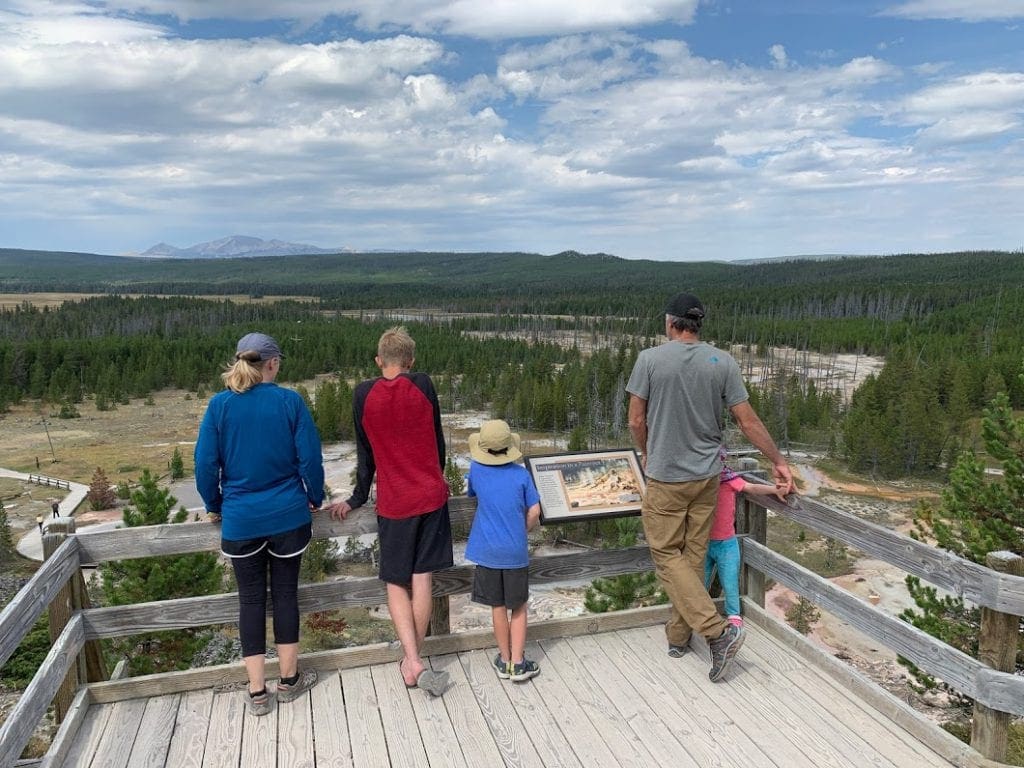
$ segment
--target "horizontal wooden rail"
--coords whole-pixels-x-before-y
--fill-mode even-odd
[[[152,631],[190,628],[236,622],[238,613],[238,593],[215,595],[121,606],[82,610],[87,640],[134,635]],[[653,569],[647,546],[639,546],[626,549],[598,550],[533,558],[530,564],[530,584],[556,583],[571,580],[588,580]],[[299,607],[302,614],[348,607],[380,605],[387,602],[386,587],[376,576],[299,585]],[[465,565],[434,573],[433,596],[468,593],[472,588],[473,566]]]
[[[43,564],[0,614],[0,666],[4,665],[37,621],[48,609],[50,604],[73,576],[79,571],[78,542],[70,537]]]
[[[837,539],[862,551],[873,558],[885,561],[936,586],[963,597],[975,604],[1014,615],[1024,615],[1024,577],[998,573],[976,563],[842,511],[837,510],[807,497],[792,497],[789,505],[768,497],[760,497],[757,502],[772,511],[831,538]]]
[[[1024,715],[1024,677],[992,670],[980,662],[901,620],[886,614],[814,573],[750,539],[745,539],[742,544],[744,562],[839,617],[870,637],[908,659],[927,673],[936,676],[958,690],[991,708],[1016,715]]]
[[[83,648],[85,642],[83,622],[81,616],[74,616],[46,656],[39,671],[35,675],[0,729],[0,768],[8,768],[14,765],[31,736],[37,724],[54,698],[69,671],[76,665],[78,655]]]

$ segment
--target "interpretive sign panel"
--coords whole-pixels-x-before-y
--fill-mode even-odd
[[[606,517],[619,517],[639,514],[645,483],[637,454],[631,449],[620,449],[525,457],[525,463],[533,478],[541,500],[541,524],[554,524]]]

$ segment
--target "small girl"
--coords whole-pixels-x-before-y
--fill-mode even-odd
[[[741,493],[766,496],[772,494],[784,502],[785,494],[781,487],[769,484],[748,482],[725,464],[727,454],[724,446],[720,451],[722,466],[718,498],[705,563],[705,588],[710,587],[714,569],[717,565],[718,579],[725,597],[725,609],[729,622],[738,627],[744,626],[740,614],[739,581],[740,550],[735,530],[736,496]]]

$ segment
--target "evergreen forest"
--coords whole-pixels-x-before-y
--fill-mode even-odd
[[[626,381],[638,350],[660,340],[664,299],[680,289],[698,293],[709,311],[703,337],[725,348],[739,343],[766,355],[781,346],[807,351],[885,356],[885,368],[862,385],[848,404],[794,370],[782,370],[768,383],[750,387],[753,403],[781,444],[809,443],[844,458],[856,469],[887,477],[931,473],[950,464],[963,447],[973,447],[980,411],[996,394],[1005,393],[1012,408],[1024,408],[1024,384],[1019,376],[1024,347],[1024,259],[1020,253],[978,252],[738,263],[629,261],[598,254],[360,254],[196,260],[154,259],[0,250],[0,292],[57,291],[75,295],[56,309],[25,303],[0,310],[0,410],[28,398],[51,402],[69,417],[86,397],[102,410],[168,386],[203,394],[220,388],[219,373],[241,334],[257,328],[278,338],[288,358],[281,380],[298,382],[329,373],[309,396],[324,440],[349,437],[351,383],[376,374],[373,359],[378,334],[398,317],[417,338],[417,368],[432,374],[445,410],[484,409],[522,429],[566,433],[575,447],[620,443],[625,439]],[[237,301],[237,295],[281,300]]]

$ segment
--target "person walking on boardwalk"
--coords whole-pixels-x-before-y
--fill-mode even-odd
[[[522,457],[519,435],[511,432],[506,421],[494,420],[483,424],[479,432],[469,436],[469,449],[472,460],[468,475],[468,496],[477,498],[478,502],[466,548],[466,559],[476,563],[471,600],[491,607],[494,634],[499,649],[493,664],[499,678],[521,682],[539,674],[539,665],[525,656],[525,644],[527,632],[528,570],[529,558],[527,532],[538,524],[540,513],[540,499],[529,472],[517,463]]]
[[[642,522],[656,571],[673,607],[666,631],[670,656],[680,656],[686,651],[693,630],[708,640],[711,656],[710,680],[721,680],[744,639],[744,631],[719,615],[703,583],[703,569],[718,492],[724,409],[728,409],[742,433],[772,462],[775,485],[783,495],[793,490],[791,470],[751,405],[736,361],[728,353],[699,340],[705,313],[702,303],[690,293],[679,293],[669,299],[664,311],[665,332],[669,342],[640,352],[628,381],[630,430],[647,476],[647,489],[642,504]]]
[[[271,710],[271,700],[265,684],[266,614],[268,572],[273,604],[273,626],[280,676],[275,692],[279,702],[290,702],[311,688],[318,679],[315,670],[298,670],[299,611],[297,594],[301,557],[311,539],[311,515],[324,501],[324,478],[320,438],[301,395],[274,383],[284,357],[275,339],[261,333],[250,333],[239,339],[234,361],[221,376],[227,388],[211,398],[200,428],[194,455],[196,485],[212,521],[221,523],[221,551],[232,563],[239,591],[239,629],[244,663],[248,674],[249,708],[256,715],[265,715]]]
[[[379,575],[387,586],[388,609],[404,654],[398,666],[407,687],[418,687],[437,697],[448,686],[448,674],[427,669],[419,653],[428,630],[432,609],[432,573],[453,566],[452,537],[448,506],[448,486],[443,474],[446,456],[439,404],[433,383],[427,374],[410,371],[415,361],[415,342],[403,327],[393,327],[381,335],[375,360],[382,376],[360,383],[354,392],[353,410],[357,449],[356,485],[349,499],[329,505],[333,517],[343,517],[366,502],[374,475],[377,479],[377,517],[380,552]]]

